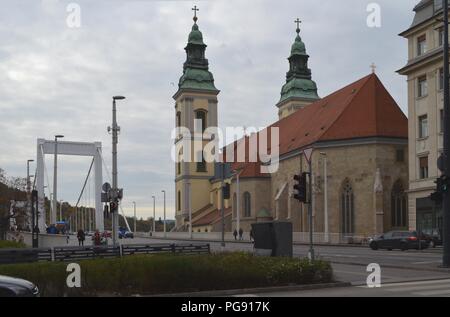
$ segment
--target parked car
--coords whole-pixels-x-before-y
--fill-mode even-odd
[[[373,250],[384,249],[391,250],[395,249],[399,249],[403,251],[410,249],[420,249],[418,248],[424,249],[428,248],[429,244],[426,240],[422,239],[419,240],[417,232],[413,231],[391,231],[384,234],[374,238],[369,242],[369,247]]]
[[[422,236],[421,238],[425,240],[429,243],[429,246],[433,248],[434,248],[439,245],[441,245],[443,244],[442,237],[441,233],[439,229],[426,229],[421,232]]]
[[[119,227],[119,231],[118,233],[119,239],[128,238],[134,239],[134,235],[133,232],[128,231],[126,228],[121,227],[120,229]]]
[[[21,279],[4,276],[0,276],[0,297],[39,297],[39,291],[38,287],[31,282]]]

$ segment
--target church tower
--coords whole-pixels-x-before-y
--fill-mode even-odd
[[[181,133],[175,140],[178,157],[186,155],[185,151],[190,151],[190,162],[180,161],[175,163],[176,177],[175,181],[176,209],[176,228],[181,231],[188,231],[189,225],[189,210],[196,211],[210,204],[209,195],[211,187],[210,179],[214,176],[214,163],[208,163],[203,159],[199,144],[201,149],[210,141],[200,136],[201,132],[210,127],[218,127],[218,102],[217,97],[220,91],[215,87],[213,74],[209,70],[209,64],[205,56],[206,46],[201,33],[197,24],[197,14],[199,10],[196,6],[192,9],[195,13],[194,23],[185,48],[186,54],[186,61],[183,68],[183,74],[179,81],[179,89],[174,96],[175,106],[176,126],[189,130],[190,136]],[[186,143],[188,137],[190,141],[190,149],[182,148]]]
[[[281,98],[276,106],[280,109],[278,113],[280,119],[288,116],[300,109],[320,99],[317,93],[317,88],[316,84],[312,79],[311,71],[308,67],[308,61],[309,57],[306,53],[305,45],[300,36],[300,25],[301,21],[298,19],[295,21],[297,25],[295,42],[292,46],[290,58],[288,58],[290,67],[287,77],[286,83],[283,87],[281,93]]]

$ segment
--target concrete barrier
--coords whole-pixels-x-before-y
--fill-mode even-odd
[[[76,236],[58,235],[43,234],[39,234],[39,248],[45,248],[65,246],[72,246],[77,245],[77,241]],[[32,234],[29,232],[8,232],[7,235],[7,240],[14,241],[23,241],[28,247],[32,247]]]

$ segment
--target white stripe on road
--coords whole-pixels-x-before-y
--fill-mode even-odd
[[[387,291],[392,292],[405,292],[422,291],[431,290],[446,289],[450,289],[450,285],[446,284],[442,284],[440,285],[421,286],[401,287],[397,288],[393,288],[387,289]]]
[[[450,295],[450,289],[446,289],[448,290],[435,291],[419,292],[418,292],[412,294],[423,296],[431,296],[446,295]]]

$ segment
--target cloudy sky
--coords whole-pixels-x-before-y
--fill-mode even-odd
[[[207,56],[219,90],[219,121],[221,127],[233,126],[262,127],[277,120],[277,112],[275,108],[288,66],[287,58],[295,36],[295,20],[298,16],[303,21],[301,34],[310,56],[310,67],[322,97],[370,73],[371,62],[376,63],[378,75],[405,113],[407,108],[406,81],[395,72],[406,63],[406,40],[397,35],[411,24],[413,16],[412,8],[419,0],[341,0],[226,0],[192,1],[114,0],[1,0],[0,12],[0,166],[13,176],[25,176],[27,159],[36,157],[36,138],[52,139],[55,134],[64,134],[69,141],[102,141],[105,161],[111,167],[111,140],[105,128],[110,124],[111,96],[121,94],[128,98],[119,105],[119,123],[122,129],[119,146],[119,183],[125,189],[124,210],[131,213],[132,200],[138,203],[138,216],[146,217],[152,214],[152,195],[157,194],[157,216],[162,216],[162,188],[167,190],[168,218],[174,216],[174,170],[170,152],[172,142],[170,138],[174,123],[173,95],[176,91],[185,56],[184,48],[193,22],[191,8],[196,4],[200,9],[198,22],[207,46]],[[60,157],[59,198],[74,203],[79,193],[90,162],[89,158]],[[367,5],[374,2],[381,6],[381,28],[367,27]],[[70,28],[67,24],[69,3],[77,3],[81,9],[81,28]],[[50,185],[52,180],[52,158],[48,156],[46,163]],[[93,204],[92,195],[84,197],[84,202]]]

